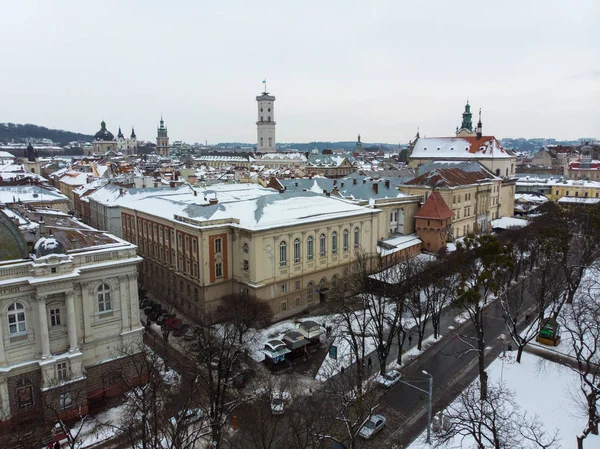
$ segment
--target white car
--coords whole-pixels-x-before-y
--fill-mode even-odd
[[[401,380],[401,373],[396,370],[391,370],[382,375],[381,374],[376,377],[375,381],[379,384],[386,388],[390,388]]]
[[[170,421],[173,427],[175,427],[179,424],[187,425],[198,422],[202,421],[203,417],[203,413],[202,409],[198,408],[192,408],[185,410],[179,411],[176,415],[170,418]]]
[[[273,415],[282,415],[286,406],[291,402],[291,394],[288,392],[274,392],[271,396],[271,411]]]
[[[361,428],[359,431],[360,436],[365,439],[370,439],[374,436],[385,427],[386,422],[386,418],[382,415],[373,415]]]

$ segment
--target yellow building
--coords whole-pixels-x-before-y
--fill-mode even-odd
[[[233,184],[216,186],[177,196],[155,196],[122,206],[121,223],[124,238],[137,244],[144,259],[141,270],[142,284],[171,301],[177,307],[191,315],[215,309],[224,294],[243,293],[269,303],[278,319],[298,312],[324,299],[327,290],[347,274],[356,250],[376,254],[379,210],[368,207],[362,207],[345,200],[311,192],[282,193],[253,184]]]

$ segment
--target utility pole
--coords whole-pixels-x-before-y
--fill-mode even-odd
[[[422,373],[429,376],[429,391],[428,412],[427,435],[426,441],[429,445],[431,442],[431,438],[432,416],[432,400],[433,380],[433,376],[429,373],[423,369]]]

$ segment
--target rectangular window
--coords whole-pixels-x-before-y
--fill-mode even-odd
[[[61,362],[56,364],[56,376],[59,381],[64,381],[68,379],[68,367],[67,362]]]
[[[169,231],[166,227],[165,229],[164,236],[165,240],[165,244],[168,244],[169,242]]]
[[[301,304],[301,297],[299,296],[298,295],[295,299],[295,303],[296,307],[300,306]]]
[[[283,294],[287,293],[287,284],[281,284],[281,293]]]
[[[64,392],[66,393],[61,393],[59,396],[59,407],[62,411],[72,406],[72,397],[71,392]]]
[[[343,236],[343,250],[344,252],[348,251],[349,245],[349,236],[347,231],[344,231]]]
[[[295,281],[295,288],[296,290],[300,290],[301,288],[301,281]]]
[[[194,261],[193,268],[193,275],[194,277],[198,277],[198,264],[195,262]]]
[[[221,253],[222,251],[222,239],[220,238],[216,238],[214,242],[214,252],[217,253]]]
[[[321,234],[319,244],[320,242],[319,253],[322,258],[323,257],[326,255],[326,239],[325,235],[322,235]]]
[[[314,256],[314,242],[312,238],[313,237],[310,237],[307,242],[307,258],[308,260],[312,260]]]
[[[280,311],[282,311],[282,312],[287,310],[287,301],[282,301],[280,307]]]
[[[243,263],[243,267],[244,271],[248,271],[249,269],[249,262],[248,260],[244,260]]]
[[[223,277],[222,262],[221,264],[220,262],[215,264],[215,275],[218,279],[219,278]]]
[[[294,262],[296,263],[300,262],[300,246],[301,244],[299,239],[296,239],[294,242]]]
[[[196,253],[197,249],[197,239],[193,239],[192,244],[192,248],[194,253]]]
[[[185,248],[186,252],[189,251],[189,236],[186,235],[185,238]]]
[[[61,326],[60,308],[55,308],[54,309],[50,309],[50,323],[51,327]]]
[[[358,228],[355,228],[354,231],[354,246],[356,249],[359,245],[360,232]]]
[[[332,253],[335,254],[337,253],[338,245],[338,237],[336,232],[335,231],[332,235]]]

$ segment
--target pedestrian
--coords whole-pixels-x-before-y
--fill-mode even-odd
[[[412,334],[410,334],[408,338],[409,346],[410,347],[412,343]]]
[[[61,449],[61,445],[60,445],[59,441],[56,441],[53,447],[53,449]]]
[[[527,314],[526,316],[525,314],[525,322],[528,323],[529,323],[530,317],[531,316]]]
[[[344,372],[344,366],[342,366],[341,369],[341,373],[343,376]]]
[[[368,359],[368,368],[370,372],[372,368],[372,359],[370,356]]]

